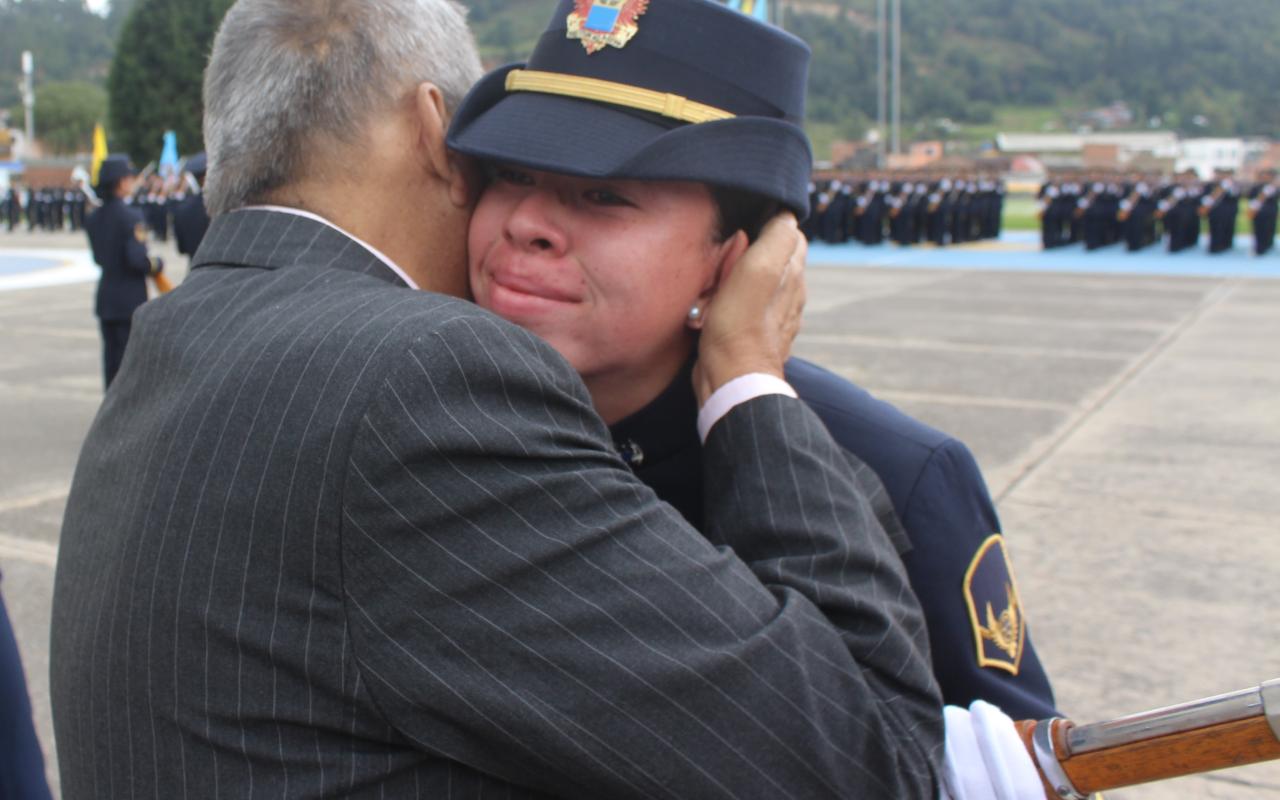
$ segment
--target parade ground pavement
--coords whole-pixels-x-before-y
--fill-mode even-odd
[[[811,251],[808,310],[796,354],[818,361],[906,411],[967,441],[982,464],[1002,519],[1033,639],[1053,681],[1062,711],[1082,724],[1253,686],[1280,675],[1280,308],[1280,255],[1252,256],[1244,239],[1226,256],[1067,250],[1041,254],[1028,234],[996,242],[943,250],[817,246]],[[101,400],[100,347],[92,305],[95,272],[79,236],[0,232],[0,563],[5,598],[21,647],[52,778],[55,772],[48,699],[48,625],[60,523],[79,446]],[[1280,761],[1107,793],[1108,799],[1280,797]],[[182,259],[162,245],[170,270],[180,279]]]

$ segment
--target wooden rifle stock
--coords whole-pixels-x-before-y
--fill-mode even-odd
[[[153,282],[156,290],[159,294],[165,294],[172,290],[173,286],[171,282],[163,273],[158,272],[149,276]]]
[[[1081,727],[1063,719],[1018,722],[1017,727],[1044,779],[1047,797],[1072,798],[1121,787],[1179,777],[1280,758],[1280,680],[1273,680],[1251,689]]]

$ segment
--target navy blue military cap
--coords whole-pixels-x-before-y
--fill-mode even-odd
[[[99,168],[98,177],[98,185],[102,187],[113,185],[126,176],[136,175],[136,171],[127,155],[109,155],[104,159]]]
[[[187,159],[184,166],[186,171],[197,177],[203,176],[207,170],[207,157],[206,153],[202,151]]]
[[[623,179],[696,181],[746,191],[779,201],[802,217],[807,214],[812,157],[809,142],[801,127],[810,51],[800,39],[709,0],[562,0],[527,63],[504,66],[488,74],[471,90],[456,113],[448,136],[451,148],[479,158],[576,176]]]

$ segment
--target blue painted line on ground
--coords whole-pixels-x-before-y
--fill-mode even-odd
[[[0,275],[8,275],[28,272],[60,266],[66,263],[64,260],[0,253]]]
[[[0,292],[93,281],[98,279],[100,272],[92,260],[88,248],[60,249],[17,248],[5,249],[0,241]]]
[[[1200,247],[1170,255],[1162,245],[1154,245],[1132,254],[1121,244],[1086,252],[1081,243],[1044,252],[1035,231],[1004,232],[998,241],[969,244],[956,247],[902,247],[891,244],[866,246],[856,243],[833,245],[817,242],[810,243],[808,264],[822,266],[867,266],[921,269],[950,269],[1210,277],[1280,278],[1280,251],[1275,250],[1263,256],[1254,255],[1252,236],[1237,236],[1234,249],[1221,254],[1209,255],[1203,237]]]

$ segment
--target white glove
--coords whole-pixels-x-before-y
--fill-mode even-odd
[[[1015,727],[1014,721],[993,705],[978,699],[967,710],[953,705],[944,707],[946,742],[941,800],[1045,800],[1046,794],[1037,769]]]

